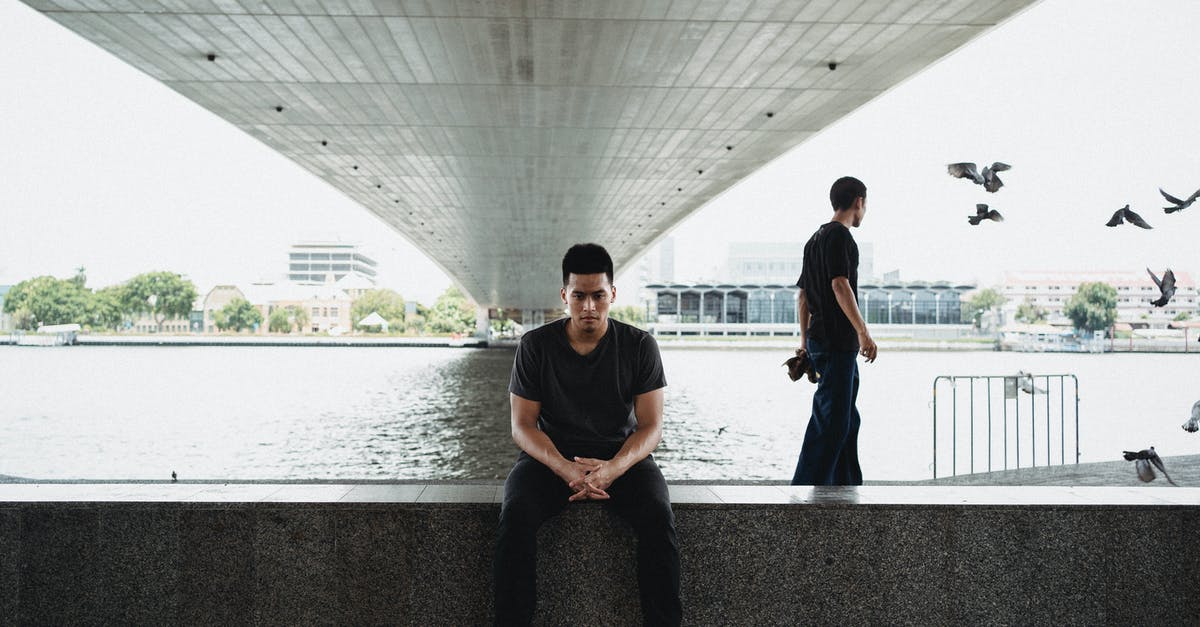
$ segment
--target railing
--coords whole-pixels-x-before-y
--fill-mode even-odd
[[[933,477],[938,478],[939,456],[949,449],[949,473],[942,476],[1016,468],[1036,466],[1044,451],[1045,466],[1054,465],[1053,451],[1058,448],[1058,465],[1079,462],[1079,405],[1078,378],[1073,374],[1039,375],[1015,375],[937,376],[933,384]],[[939,384],[950,386],[949,433],[939,433],[939,410],[944,417],[948,411],[945,405],[939,406]],[[1074,433],[1074,458],[1067,461],[1068,402],[1072,410]],[[962,462],[967,467],[960,473],[959,446],[967,450]],[[981,458],[977,470],[976,454],[986,455],[986,465]],[[1065,385],[1068,379],[1074,384],[1070,389]]]

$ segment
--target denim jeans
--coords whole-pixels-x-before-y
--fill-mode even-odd
[[[815,369],[821,376],[813,397],[812,412],[791,485],[862,485],[862,475],[858,457],[857,439],[861,421],[856,402],[860,382],[856,350],[828,350],[824,342],[809,338],[806,348]]]
[[[566,508],[572,490],[546,466],[522,452],[506,480],[493,567],[496,625],[528,625],[532,621],[536,603],[536,533],[542,522]],[[636,464],[614,482],[607,491],[612,499],[602,502],[629,522],[637,537],[637,572],[642,611],[645,625],[679,625],[681,620],[680,569],[676,531],[666,482],[651,456]],[[570,456],[609,458],[614,451],[569,451]],[[614,604],[625,600],[613,599]]]

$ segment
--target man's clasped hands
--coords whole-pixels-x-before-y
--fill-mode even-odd
[[[579,457],[567,461],[560,475],[575,492],[569,497],[569,501],[588,500],[603,500],[611,498],[606,490],[622,473],[612,460],[605,460]]]

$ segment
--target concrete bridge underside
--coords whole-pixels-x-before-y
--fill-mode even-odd
[[[607,245],[619,267],[637,256],[680,220],[772,159],[1031,4],[1033,0],[617,0],[612,2],[533,0],[22,0],[46,15],[247,132],[354,199],[424,251],[482,305],[518,309],[556,309],[559,258],[567,245],[582,240]]]

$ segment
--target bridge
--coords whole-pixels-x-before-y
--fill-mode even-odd
[[[556,293],[560,255],[571,242],[594,241],[606,244],[619,267],[635,258],[681,220],[774,158],[1030,5],[1033,0],[617,0],[609,2],[520,0],[466,1],[373,0],[22,0],[27,4],[243,130],[350,197],[416,245],[484,307],[539,311],[560,308]]]

